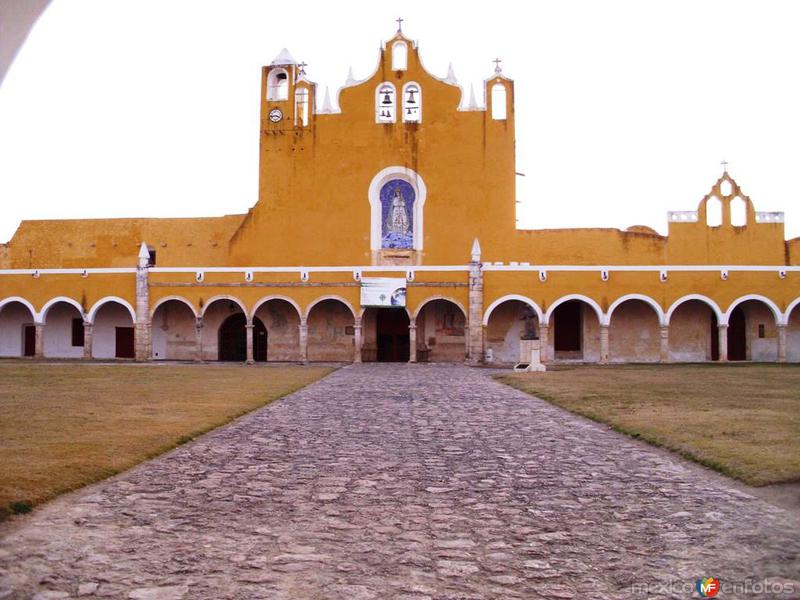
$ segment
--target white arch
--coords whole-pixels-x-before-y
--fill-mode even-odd
[[[428,304],[436,300],[443,300],[448,301],[454,304],[461,310],[466,322],[468,322],[468,316],[466,311],[463,306],[459,301],[447,296],[439,295],[435,295],[425,299],[419,304],[414,313],[413,319],[415,322],[424,307]]]
[[[299,305],[290,297],[282,295],[271,295],[259,299],[255,304],[250,315],[250,319],[252,320],[261,306],[272,300],[282,300],[287,302],[293,306],[297,312],[298,318],[302,318],[303,314]]]
[[[765,296],[754,294],[749,294],[736,299],[731,304],[725,314],[725,325],[729,322],[730,315],[737,305],[749,300],[755,300],[760,301],[767,305],[771,310],[775,319],[776,325],[784,324],[783,321],[783,314],[775,303]]]
[[[508,294],[497,299],[489,305],[484,314],[483,325],[487,327],[490,316],[494,309],[501,304],[507,301],[516,300],[524,303],[534,310],[540,323],[543,321],[543,312],[539,306],[531,299],[521,295],[515,294]]]
[[[80,314],[81,318],[85,318],[84,310],[81,304],[74,299],[64,296],[59,296],[48,301],[42,308],[39,314],[39,319],[41,323],[45,323],[48,311],[57,303],[62,302],[70,305],[76,308]]]
[[[784,314],[783,319],[783,324],[788,325],[791,314],[795,307],[800,306],[800,297],[798,297],[789,304]]]
[[[382,208],[380,198],[380,191],[384,184],[393,179],[399,178],[406,181],[415,188],[417,197],[414,202],[413,231],[413,249],[422,251],[423,245],[423,219],[424,213],[423,209],[427,194],[427,188],[421,176],[413,170],[403,166],[390,166],[382,170],[372,178],[368,191],[368,199],[370,203],[371,224],[370,231],[370,242],[371,250],[376,251],[381,250],[382,232]]]
[[[309,316],[312,309],[318,304],[326,300],[335,300],[340,302],[344,304],[350,311],[352,316],[353,316],[354,322],[359,319],[356,312],[348,301],[340,296],[334,295],[326,295],[318,298],[313,301],[307,308],[304,317],[307,320]]]
[[[198,315],[197,311],[194,306],[189,300],[184,297],[175,295],[170,295],[159,299],[155,304],[152,309],[150,314],[151,318],[154,317],[156,310],[162,305],[170,301],[177,301],[187,306],[192,312],[196,319]]]
[[[102,298],[95,303],[87,313],[87,321],[94,324],[97,312],[103,305],[109,302],[115,302],[120,304],[128,310],[134,323],[136,322],[136,316],[135,311],[131,305],[125,300],[116,296],[108,296],[103,298]]]
[[[723,324],[727,323],[726,317],[722,312],[720,308],[715,301],[706,296],[698,294],[689,294],[679,298],[672,303],[665,314],[665,325],[669,325],[673,313],[683,303],[693,300],[697,300],[706,304],[716,315],[718,324]]]
[[[627,294],[614,301],[610,306],[605,316],[606,320],[605,324],[610,326],[612,315],[615,309],[624,302],[630,300],[639,300],[644,302],[651,306],[655,310],[660,326],[666,325],[664,312],[660,304],[650,297],[642,294],[633,293],[631,294]]]
[[[570,294],[559,298],[552,303],[544,315],[544,324],[549,324],[551,316],[557,307],[565,302],[572,300],[580,300],[588,304],[595,311],[600,325],[605,325],[603,311],[597,302],[587,296],[580,294]]]
[[[15,302],[20,303],[27,307],[31,314],[33,320],[39,323],[39,315],[30,302],[25,299],[17,296],[13,296],[0,300],[0,311],[2,311],[3,307],[8,304]]]
[[[239,306],[247,318],[248,312],[244,304],[237,298],[233,296],[227,295],[216,295],[209,299],[209,301],[202,306],[199,317],[204,317],[205,313],[211,305],[218,301],[225,300],[233,302]]]

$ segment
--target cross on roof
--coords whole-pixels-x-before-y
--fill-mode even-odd
[[[305,68],[307,65],[308,64],[303,61],[297,64],[300,70],[300,74],[305,74]]]
[[[729,163],[725,160],[724,160],[720,163],[723,167],[724,171],[724,173],[727,173],[727,166]]]
[[[405,20],[400,17],[401,18],[396,19],[396,20],[398,24],[398,33],[401,33],[402,31],[402,22]]]
[[[502,62],[502,59],[498,58],[497,58],[492,61],[495,63],[495,71],[496,73],[500,73],[501,71],[500,62]]]

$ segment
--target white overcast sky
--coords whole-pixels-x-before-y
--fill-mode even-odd
[[[21,219],[216,215],[245,212],[257,199],[258,133],[260,70],[284,47],[309,64],[308,76],[333,94],[352,66],[356,79],[368,76],[375,68],[379,43],[393,35],[398,15],[404,17],[404,33],[418,41],[425,66],[443,77],[451,60],[461,85],[478,84],[491,73],[496,55],[516,85],[517,158],[520,227],[620,227],[643,223],[666,234],[666,210],[693,210],[720,174],[722,159],[759,210],[786,210],[787,237],[800,236],[800,63],[800,2],[710,0],[507,2],[305,2],[169,0],[54,0],[35,26],[0,87],[0,241],[9,240]]]

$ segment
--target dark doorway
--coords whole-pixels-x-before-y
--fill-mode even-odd
[[[746,360],[746,318],[743,310],[740,306],[736,306],[730,316],[727,336],[728,348],[728,360],[733,361],[742,361]]]
[[[134,327],[115,327],[115,358],[135,358],[134,339]]]
[[[407,312],[401,308],[382,308],[377,310],[376,319],[377,343],[377,361],[382,362],[408,362],[410,346],[409,335],[409,318]]]
[[[711,328],[711,361],[719,361],[719,335],[718,320],[716,314],[713,310],[710,310],[711,316],[710,324]]]
[[[35,356],[35,325],[24,325],[24,341],[23,356],[27,357],[31,357]]]
[[[582,349],[581,341],[582,325],[582,302],[578,300],[570,300],[556,307],[554,314],[554,352],[570,352],[579,353]]]
[[[218,337],[218,360],[227,361],[244,362],[247,358],[246,316],[242,313],[238,313],[228,317],[220,327]],[[260,319],[255,317],[253,333],[253,357],[255,361],[262,362],[267,361],[267,347],[268,335],[265,327]]]

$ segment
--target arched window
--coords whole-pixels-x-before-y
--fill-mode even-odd
[[[287,71],[284,69],[274,69],[269,74],[267,84],[267,100],[274,101],[283,101],[288,100],[289,81]]]
[[[722,202],[717,198],[713,196],[707,200],[706,207],[706,222],[708,227],[717,227],[722,225]]]
[[[492,86],[491,93],[491,101],[492,105],[491,114],[493,120],[505,120],[507,117],[507,95],[505,86],[501,83],[497,83]]]
[[[416,83],[410,82],[403,87],[403,106],[402,117],[404,122],[421,122],[421,109],[422,105],[421,90],[420,86]]]
[[[731,218],[731,225],[736,226],[747,226],[747,208],[746,203],[743,198],[737,196],[731,200],[730,204]]]
[[[296,122],[299,122],[304,127],[308,126],[309,114],[309,93],[307,89],[303,88],[298,88],[295,94],[295,108],[296,110],[295,115]]]
[[[407,43],[400,41],[397,42],[392,45],[392,70],[407,70],[408,54]]]
[[[376,89],[376,97],[375,114],[377,123],[394,123],[396,120],[396,93],[394,85],[390,83],[382,83]]]

